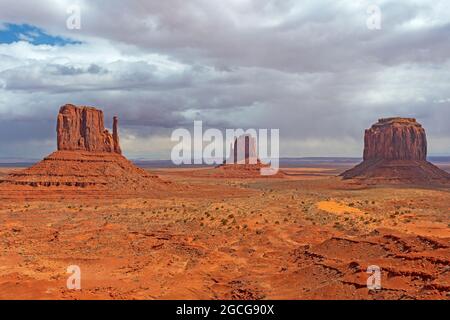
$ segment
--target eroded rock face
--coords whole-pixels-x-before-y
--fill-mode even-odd
[[[121,153],[118,134],[118,122],[117,117],[114,118],[113,131],[113,136],[105,129],[103,111],[90,107],[79,107],[69,104],[61,107],[58,115],[57,126],[57,145],[59,151],[83,151],[102,152]]]
[[[385,160],[425,160],[427,153],[427,144],[425,130],[414,118],[388,118],[380,120],[369,129],[365,130],[365,137],[364,160],[384,159]]]

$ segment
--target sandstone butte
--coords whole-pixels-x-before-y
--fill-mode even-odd
[[[242,135],[235,139],[233,143],[230,148],[230,156],[226,163],[230,164],[254,164],[261,163],[257,156],[256,139],[250,135]]]
[[[230,156],[223,164],[217,167],[218,170],[215,173],[216,176],[223,176],[229,178],[277,178],[284,177],[284,174],[280,171],[273,175],[261,175],[261,169],[270,167],[271,165],[263,164],[258,157],[257,152],[257,141],[253,136],[246,134],[247,135],[242,135],[236,138],[230,148]]]
[[[61,107],[57,119],[57,150],[33,166],[24,170],[13,173],[0,181],[2,185],[33,187],[63,188],[89,188],[102,189],[110,191],[117,190],[135,191],[156,188],[164,183],[156,176],[151,175],[146,171],[135,166],[121,154],[118,129],[118,118],[114,117],[112,135],[104,126],[104,117],[102,111],[92,107],[78,106],[68,104]]]
[[[438,168],[426,160],[427,154],[427,142],[425,130],[414,118],[406,118],[394,117],[381,119],[369,129],[365,130],[363,162],[351,169],[341,174],[344,179],[355,179],[364,181],[370,183],[381,183],[444,184],[450,183],[450,174]]]
[[[104,119],[103,112],[92,107],[77,107],[73,105],[65,105],[60,108],[57,121],[57,145],[59,151],[67,150],[70,151],[77,151],[75,150],[98,152],[112,152],[121,154],[118,133],[118,117],[113,117],[113,134],[111,135],[104,127]]]

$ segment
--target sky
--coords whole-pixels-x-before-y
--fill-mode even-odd
[[[178,128],[192,129],[194,120],[202,120],[206,128],[263,128],[280,130],[280,153],[281,157],[346,156],[362,156],[364,130],[381,118],[393,116],[415,117],[426,129],[430,155],[450,155],[450,2],[445,0],[354,0],[350,1],[328,0],[189,0],[106,1],[58,0],[0,0],[0,158],[40,159],[56,149],[56,118],[59,107],[67,103],[94,106],[104,110],[106,126],[111,127],[113,115],[119,116],[121,145],[125,155],[133,159],[169,159],[171,149],[177,143],[169,141],[172,131]],[[380,28],[367,27],[372,18],[374,4],[380,10]],[[68,28],[78,8],[80,28]]]

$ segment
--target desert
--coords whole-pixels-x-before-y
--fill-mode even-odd
[[[450,196],[448,188],[396,187],[362,187],[349,185],[317,168],[324,176],[310,178],[310,170],[293,170],[295,176],[283,179],[265,179],[245,180],[190,177],[195,171],[174,169],[154,170],[163,180],[194,186],[195,190],[149,196],[122,196],[102,194],[72,194],[62,191],[37,196],[30,193],[1,192],[1,253],[0,292],[3,299],[206,299],[448,299],[449,286],[450,230],[448,217]],[[371,292],[366,287],[367,267],[374,264],[381,266],[383,290]],[[66,289],[66,267],[75,264],[82,269],[82,289],[78,291]]]
[[[110,139],[100,120],[98,128],[94,136],[59,135],[57,156],[51,155],[29,169],[5,168],[1,169],[0,198],[0,233],[1,243],[0,298],[7,299],[448,299],[450,291],[450,222],[448,217],[450,198],[449,185],[424,183],[420,178],[415,185],[408,178],[406,183],[373,184],[373,179],[344,179],[339,175],[352,167],[352,163],[302,166],[281,168],[283,174],[262,178],[246,174],[249,161],[244,161],[243,170],[233,169],[233,175],[217,175],[218,167],[190,168],[139,168],[119,154],[117,127],[114,139]],[[75,127],[98,112],[93,109],[62,106],[57,123],[70,123]],[[69,290],[66,285],[68,276],[66,270],[69,265],[78,265],[81,271],[81,290]],[[382,289],[370,291],[367,286],[368,266],[380,266]],[[84,110],[85,116],[72,112],[71,121],[60,119],[69,110]],[[79,141],[97,141],[88,147]],[[443,179],[449,173],[442,170]]]
[[[370,314],[386,315],[424,312],[429,319],[450,301],[450,0],[409,0],[351,1],[321,0],[286,1],[282,0],[144,0],[110,1],[64,0],[0,0],[0,303],[10,305],[12,315],[43,308],[43,317],[78,313],[95,317],[84,306],[127,318],[134,312],[152,318],[221,318],[286,319],[342,313],[345,318]],[[361,304],[363,313],[354,309]],[[393,312],[382,310],[391,305]]]

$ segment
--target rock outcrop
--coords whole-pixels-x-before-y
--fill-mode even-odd
[[[450,183],[450,174],[438,168],[426,160],[427,152],[427,143],[425,130],[414,118],[402,118],[396,117],[392,118],[381,119],[369,129],[365,130],[363,162],[351,169],[341,174],[344,179],[355,179],[362,180],[368,183],[388,183],[435,184]]]
[[[57,145],[59,151],[75,151],[108,152],[113,152],[121,154],[118,135],[117,117],[114,117],[113,130],[113,136],[105,129],[103,111],[90,107],[78,107],[68,104],[61,107],[58,115],[57,124]]]
[[[386,118],[380,120],[369,129],[365,130],[365,136],[364,140],[365,144],[363,160],[381,159],[390,160],[426,160],[427,148],[426,134],[424,129],[414,118]]]
[[[120,147],[118,131],[118,118],[119,117],[115,116],[113,118],[113,138],[114,152],[120,154],[122,154],[121,148]]]
[[[60,108],[57,120],[57,144],[58,150],[31,167],[12,174],[0,181],[2,185],[11,185],[27,187],[48,187],[66,190],[83,188],[100,189],[108,191],[121,190],[129,192],[152,190],[166,184],[157,177],[134,165],[121,154],[118,131],[118,119],[114,116],[113,123],[113,132],[112,136],[104,127],[103,111],[90,107],[79,107],[72,105],[66,105]]]
[[[230,149],[230,154],[227,160],[222,165],[218,166],[211,176],[215,177],[236,178],[280,178],[285,176],[280,170],[270,174],[263,174],[263,170],[270,171],[270,165],[262,163],[258,157],[257,150],[257,140],[253,136],[246,134],[248,135],[242,135],[236,138]]]

